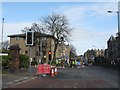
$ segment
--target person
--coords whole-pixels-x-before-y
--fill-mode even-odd
[[[77,64],[77,63],[76,59],[75,62],[75,68]]]
[[[58,60],[56,60],[56,66],[58,66]]]
[[[72,60],[72,68],[76,67],[75,66],[75,62],[76,61]]]
[[[88,66],[88,62],[87,57],[86,59],[85,57],[83,61],[85,66]]]
[[[58,66],[62,65],[61,64],[61,60],[58,61]]]
[[[77,68],[80,68],[80,61],[77,61]]]
[[[70,67],[72,67],[72,60],[70,58]]]

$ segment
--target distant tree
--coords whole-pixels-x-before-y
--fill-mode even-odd
[[[30,29],[35,32],[45,33],[44,29],[43,28],[40,24],[34,23],[33,22],[31,27],[24,27],[24,29],[20,31],[23,33],[27,33],[25,32]]]
[[[7,53],[9,52],[8,48],[10,45],[9,41],[7,41],[9,40],[5,41],[2,43],[0,43],[1,47],[0,52]]]
[[[42,18],[41,21],[42,25],[42,29],[57,39],[54,39],[54,43],[55,47],[54,49],[53,58],[52,62],[55,62],[56,54],[56,52],[59,42],[62,42],[64,39],[64,41],[68,41],[69,39],[68,38],[71,34],[70,33],[73,28],[70,27],[68,20],[64,15],[55,13],[53,13],[49,15]]]
[[[7,50],[10,45],[9,41],[7,40],[8,41],[4,41],[2,46],[4,50],[5,48]]]
[[[71,43],[70,48],[70,58],[75,58],[77,56],[76,49]]]

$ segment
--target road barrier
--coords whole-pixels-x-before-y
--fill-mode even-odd
[[[40,74],[46,75],[45,74],[51,75],[53,77],[58,74],[57,67],[48,65],[49,64],[38,64],[37,68],[37,72],[38,76]]]
[[[50,74],[50,65],[46,64],[38,64],[37,70],[37,74]]]

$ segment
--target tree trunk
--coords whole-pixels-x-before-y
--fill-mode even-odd
[[[52,63],[54,64],[56,61],[56,52],[58,44],[58,42],[55,42],[55,46],[54,50]]]

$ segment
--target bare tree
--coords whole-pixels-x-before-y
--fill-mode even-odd
[[[40,25],[36,23],[32,23],[32,26],[30,27],[26,27],[22,30],[21,31],[22,33],[26,33],[26,31],[30,29],[35,32],[45,33],[44,29],[43,29],[42,25]]]
[[[56,55],[56,51],[59,43],[60,42],[63,40],[63,37],[65,41],[68,41],[68,37],[70,36],[70,33],[72,29],[70,26],[68,22],[68,20],[65,16],[60,14],[52,13],[52,14],[42,18],[41,22],[42,24],[43,29],[46,30],[47,30],[47,32],[51,35],[57,39],[54,39],[55,49],[54,47],[53,60],[52,62],[55,62]]]
[[[9,41],[7,40],[8,41],[4,41],[2,46],[3,48],[3,49],[7,50],[10,45]]]

